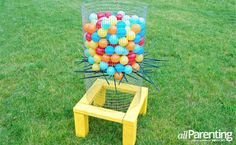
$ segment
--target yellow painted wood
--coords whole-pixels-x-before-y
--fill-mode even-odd
[[[124,123],[129,123],[131,124],[137,120],[138,115],[140,112],[142,108],[146,98],[147,98],[148,94],[148,88],[144,87],[142,87],[141,94],[137,93],[136,94],[133,99],[127,111],[123,120]]]
[[[102,89],[103,83],[104,82],[100,79],[97,79],[94,83],[87,91],[79,102],[79,103],[90,104],[92,103],[94,99],[98,92]]]
[[[137,125],[137,121],[133,122],[132,124],[128,123],[130,124],[123,123],[123,136],[122,134],[123,138],[123,145],[135,145],[136,139]]]
[[[147,110],[147,108],[148,96],[147,96],[144,101],[141,109],[139,114],[144,115],[146,114]]]
[[[125,115],[125,113],[121,112],[108,109],[103,108],[90,105],[82,104],[78,103],[74,108],[74,112],[75,112],[91,116],[102,119],[111,121],[119,123],[122,123],[122,121]]]
[[[75,126],[76,136],[83,137],[85,137],[88,133],[89,129],[88,116],[86,115],[74,112],[74,116]]]
[[[94,99],[94,103],[92,103],[96,106],[100,106],[100,107],[104,106],[106,99],[106,88],[103,86],[101,89],[96,95]]]

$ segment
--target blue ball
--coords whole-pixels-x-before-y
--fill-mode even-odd
[[[136,45],[135,49],[133,51],[134,53],[139,54],[143,54],[144,52],[144,47],[137,45]]]
[[[115,70],[114,67],[108,67],[106,73],[111,76],[113,76],[115,74]]]
[[[90,56],[88,57],[88,61],[90,64],[94,64],[94,57]]]
[[[129,50],[125,48],[123,51],[123,55],[128,55],[129,51]]]
[[[130,65],[126,65],[124,70],[125,74],[131,74],[133,70],[131,66]]]
[[[124,65],[120,64],[116,64],[115,66],[115,70],[118,72],[123,72],[125,68]]]
[[[143,54],[144,52],[144,48],[145,47],[141,46],[139,51],[138,54]]]
[[[131,25],[136,24],[138,23],[138,19],[132,18],[129,19]]]
[[[101,27],[106,30],[110,28],[111,24],[109,20],[103,20],[101,24]]]
[[[87,57],[91,56],[90,55],[87,48],[85,49],[84,50],[84,55]]]
[[[117,36],[115,35],[111,35],[109,38],[109,42],[112,44],[117,44],[118,42],[119,41]]]
[[[117,24],[117,26],[118,30],[120,28],[125,28],[126,27],[126,23],[123,21],[119,21]]]
[[[135,37],[136,38],[132,41],[137,44],[138,43],[140,42],[141,38],[141,36],[137,34]]]
[[[124,50],[124,47],[118,45],[118,46],[115,47],[115,51],[118,55],[122,55]]]
[[[145,29],[142,29],[144,30],[140,30],[142,31],[137,34],[137,35],[141,35],[139,36],[144,37],[145,35]]]
[[[108,63],[102,61],[101,63],[100,61],[100,69],[102,70],[106,70],[108,67]]]
[[[96,32],[92,34],[92,39],[94,42],[98,42],[100,39],[100,38],[97,32]]]
[[[117,35],[119,38],[127,36],[126,35],[126,29],[124,28],[118,28],[117,31]]]
[[[115,50],[114,47],[110,46],[107,46],[105,49],[105,53],[109,55],[110,55],[114,54]]]
[[[109,39],[111,35],[112,34],[107,33],[106,38],[108,41]]]

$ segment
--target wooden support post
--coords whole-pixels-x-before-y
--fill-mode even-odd
[[[129,122],[125,122],[124,120],[123,125],[123,145],[135,145],[136,139],[137,125],[137,121],[131,123]]]
[[[147,107],[148,95],[147,96],[144,101],[141,109],[139,114],[144,115],[145,115],[147,111]]]
[[[104,106],[106,99],[106,89],[107,88],[103,87],[101,89],[96,95],[94,99],[94,105],[96,106],[100,106],[100,107]]]
[[[74,112],[74,116],[75,126],[76,136],[82,137],[86,137],[86,136],[88,133],[89,129],[88,116],[86,115]]]

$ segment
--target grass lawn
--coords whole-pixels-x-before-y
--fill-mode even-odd
[[[0,144],[49,144],[68,144],[99,145],[122,144],[122,130],[121,125],[93,118],[90,121],[90,134],[84,139],[75,137],[72,108],[82,96],[84,92],[84,86],[79,74],[73,72],[79,67],[73,63],[82,55],[81,4],[81,0],[19,0],[15,1],[5,0],[0,0]],[[186,140],[178,140],[177,136],[181,132],[191,129],[198,131],[215,131],[220,129],[224,131],[234,131],[234,145],[236,138],[236,42],[236,0],[190,0],[143,0],[150,5],[147,21],[146,51],[151,52],[152,57],[167,59],[162,68],[158,70],[153,78],[159,85],[161,92],[156,91],[151,85],[146,84],[150,89],[148,108],[148,115],[139,117],[138,124],[137,145],[176,144],[189,144],[194,142]]]

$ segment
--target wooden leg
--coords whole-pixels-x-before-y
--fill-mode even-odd
[[[96,106],[100,106],[100,107],[104,106],[106,98],[105,99],[106,95],[106,89],[107,88],[103,87],[101,89],[97,94],[94,100],[94,105]]]
[[[136,139],[137,122],[137,121],[136,121],[132,123],[125,123],[124,121],[123,126],[123,145],[135,145]]]
[[[88,120],[88,116],[83,114],[77,113],[74,112],[74,116],[75,126],[76,136],[83,137],[84,137],[88,134],[89,128]]]
[[[145,115],[147,111],[147,103],[148,97],[146,97],[144,101],[141,109],[139,114]]]

